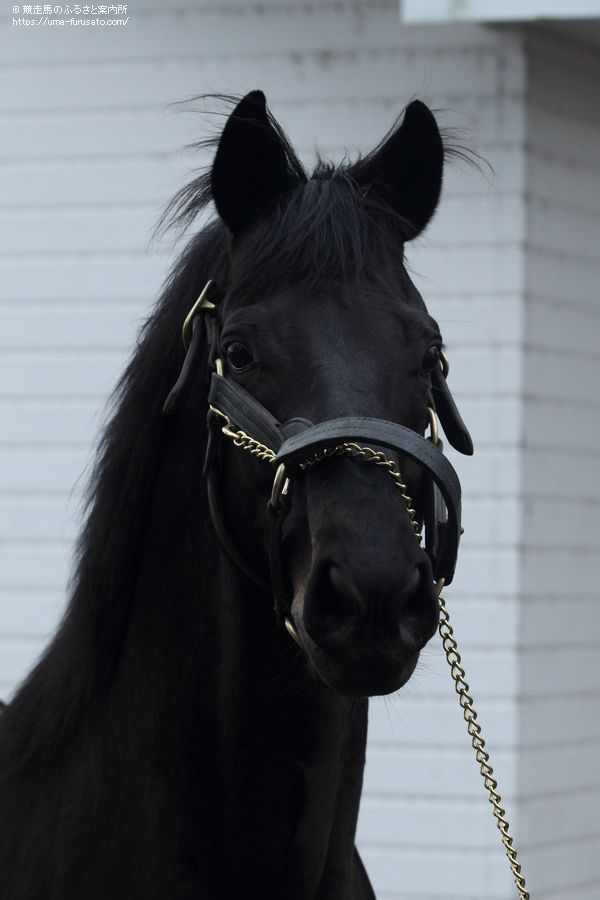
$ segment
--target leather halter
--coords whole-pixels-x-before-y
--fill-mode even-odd
[[[207,447],[204,468],[208,489],[209,506],[214,527],[224,551],[233,563],[264,590],[274,595],[276,611],[280,620],[285,622],[288,609],[286,581],[281,552],[282,529],[291,501],[292,486],[309,460],[313,464],[333,449],[359,441],[371,447],[391,449],[416,462],[423,469],[426,499],[424,503],[425,549],[431,559],[434,581],[449,584],[453,578],[461,533],[461,491],[458,476],[446,457],[436,432],[429,439],[399,424],[369,417],[345,417],[314,424],[302,418],[281,423],[245,389],[225,374],[221,360],[217,358],[219,331],[215,311],[216,286],[210,280],[185,319],[183,337],[187,353],[179,378],[164,404],[163,412],[172,413],[185,398],[206,340],[210,375]],[[216,470],[217,441],[222,433],[260,458],[272,463],[276,470],[272,494],[268,504],[269,534],[269,578],[262,575],[240,553],[231,537],[224,518]],[[436,406],[447,437],[459,452],[470,454],[473,450],[470,437],[446,384],[447,364],[444,357],[444,365],[435,368],[431,378],[432,427],[437,425]]]

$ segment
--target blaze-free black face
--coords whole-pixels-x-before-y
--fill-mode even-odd
[[[396,423],[423,435],[432,398],[437,403],[450,440],[464,452],[471,452],[470,440],[446,386],[440,360],[442,335],[403,266],[403,243],[421,232],[435,210],[441,186],[442,144],[434,118],[422,103],[410,104],[403,122],[379,149],[348,170],[321,169],[309,180],[290,161],[290,148],[266,114],[263,97],[255,91],[240,103],[224,129],[212,172],[212,189],[217,210],[232,236],[231,276],[218,301],[218,353],[227,379],[239,385],[281,422],[297,419],[320,423],[341,417],[368,417]],[[417,542],[404,500],[383,469],[336,455],[294,479],[292,502],[281,534],[281,553],[289,590],[289,612],[314,670],[332,689],[349,695],[382,694],[398,689],[411,675],[421,649],[437,629],[438,609],[429,555]],[[224,441],[220,466],[225,517],[234,543],[266,573],[268,550],[267,504],[273,474],[269,467]],[[421,520],[431,491],[421,465],[390,450],[387,455],[398,465]]]

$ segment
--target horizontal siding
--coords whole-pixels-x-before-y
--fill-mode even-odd
[[[370,872],[377,872],[376,886],[380,897],[405,898],[403,885],[409,886],[410,896],[437,898],[441,900],[480,900],[485,897],[489,900],[507,900],[514,897],[514,888],[505,867],[497,866],[497,849],[486,852],[479,848],[435,849],[435,866],[431,862],[432,852],[429,844],[421,848],[400,849],[368,845],[362,849],[363,860]],[[414,894],[416,885],[422,893]]]

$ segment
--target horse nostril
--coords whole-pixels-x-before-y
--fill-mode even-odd
[[[359,640],[362,631],[385,642],[399,639],[404,651],[411,654],[419,651],[433,634],[437,625],[437,609],[430,570],[427,565],[416,564],[398,572],[387,572],[384,578],[381,573],[372,575],[372,580],[365,581],[365,573],[326,558],[318,562],[309,580],[304,597],[303,620],[304,628],[312,640],[324,649],[332,649],[349,640]]]
[[[345,631],[353,626],[363,610],[364,603],[360,593],[351,576],[338,565],[328,561],[323,561],[311,578],[305,598],[304,621],[306,629],[316,643],[323,644],[327,639],[337,643]]]

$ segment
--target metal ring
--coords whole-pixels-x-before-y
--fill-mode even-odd
[[[302,643],[295,627],[289,617],[285,617],[284,622],[286,630],[297,644],[300,648],[304,649]]]
[[[444,350],[440,350],[440,357],[442,368],[444,378],[447,378],[449,371],[449,362]]]
[[[270,501],[271,507],[276,510],[279,508],[281,496],[287,494],[289,486],[289,480],[286,476],[285,464],[281,463],[276,472],[273,483]]]
[[[430,439],[434,446],[438,446],[439,442],[439,429],[437,415],[435,411],[431,406],[427,408],[430,431]]]

